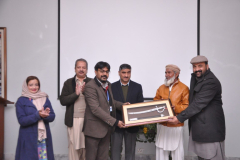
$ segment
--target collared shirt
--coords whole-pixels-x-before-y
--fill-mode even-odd
[[[99,80],[97,79],[99,78],[96,78],[103,88],[104,89],[106,89],[108,85],[108,82],[104,83],[103,83]]]
[[[83,85],[84,81],[81,82],[79,78],[76,76],[75,79],[76,84],[77,82],[81,85]],[[85,76],[85,78],[83,80],[87,78]]]
[[[78,98],[74,103],[74,113],[73,117],[76,118],[84,118],[85,110],[86,106],[84,94],[83,96],[82,92],[80,92],[80,94]],[[83,86],[84,82],[83,80],[82,83],[76,75],[75,81],[77,86],[78,83],[79,86]],[[86,78],[87,77],[83,78],[86,79]]]
[[[95,77],[97,80],[101,85],[105,92],[107,96],[108,102],[110,106],[109,105],[110,115],[112,114],[112,100],[110,96],[109,97],[109,92],[107,91],[108,89],[108,82],[104,83],[103,84],[100,80],[99,81],[97,77]]]
[[[129,81],[126,85],[122,84],[121,80],[120,79],[121,86],[129,86],[130,80]]]

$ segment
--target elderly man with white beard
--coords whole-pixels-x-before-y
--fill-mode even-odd
[[[168,160],[170,152],[171,152],[172,160],[184,160],[183,136],[183,127],[184,123],[180,123],[175,125],[169,124],[168,122],[165,122],[157,124],[156,146],[156,160]],[[189,91],[188,87],[179,80],[180,68],[175,65],[170,64],[166,66],[165,76],[166,78],[163,85],[161,85],[158,89],[154,98],[154,100],[169,99],[170,99],[173,108],[176,115],[180,113],[188,107],[189,103]]]

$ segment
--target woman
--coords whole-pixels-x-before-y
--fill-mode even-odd
[[[52,122],[55,118],[55,114],[53,110],[50,102],[46,93],[40,91],[40,83],[38,78],[34,76],[29,76],[23,84],[22,89],[22,95],[18,100],[16,104],[16,112],[18,121],[20,125],[18,141],[15,158],[15,160],[54,160],[52,141],[51,134],[49,126],[49,122]]]

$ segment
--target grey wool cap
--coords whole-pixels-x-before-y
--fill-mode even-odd
[[[191,64],[203,62],[208,62],[208,59],[204,56],[199,56],[201,55],[197,56],[193,58],[192,59],[190,62]]]

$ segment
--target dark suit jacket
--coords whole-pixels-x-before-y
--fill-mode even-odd
[[[222,92],[221,85],[219,81],[215,76],[209,69],[205,73],[202,78],[197,81],[195,74],[192,74],[190,89],[190,95],[189,100],[190,104],[187,109],[181,112],[177,117],[180,122],[182,122],[189,118],[189,128],[191,128],[192,134],[192,140],[199,142],[220,142],[225,140],[225,121],[224,114],[222,106]]]
[[[128,90],[126,101],[126,102],[130,102],[131,104],[143,102],[144,101],[143,96],[142,86],[139,84],[135,82],[130,80]],[[121,102],[125,103],[124,97],[123,94],[121,85],[120,80],[118,81],[113,83],[112,86],[112,91],[114,99]],[[126,128],[127,131],[131,133],[135,133],[138,132],[139,128],[137,125],[136,127],[132,127]],[[122,112],[119,110],[117,110],[116,115],[118,120],[122,120]],[[117,126],[115,132],[121,132],[125,130],[118,127]]]
[[[74,77],[67,80],[64,83],[60,97],[60,101],[61,105],[66,106],[65,119],[65,125],[69,127],[71,127],[73,126],[73,122],[74,106],[75,101],[77,100],[79,96],[75,94],[77,93],[75,91],[76,85],[76,81],[75,83],[76,74]],[[86,79],[84,79],[84,82],[87,84],[91,79],[91,78],[86,77]]]
[[[116,108],[120,109],[121,111],[123,103],[114,100],[111,89],[111,85],[108,81],[109,88],[108,89],[110,97],[109,97],[110,104],[108,101],[107,97],[101,85],[95,77],[95,78],[88,83],[86,84],[84,92],[86,103],[86,107],[84,121],[83,131],[86,136],[88,136],[96,138],[102,138],[106,135],[109,130],[109,127],[112,127],[112,131],[114,131],[116,121]],[[110,116],[110,105],[111,104],[112,108],[112,112]]]

